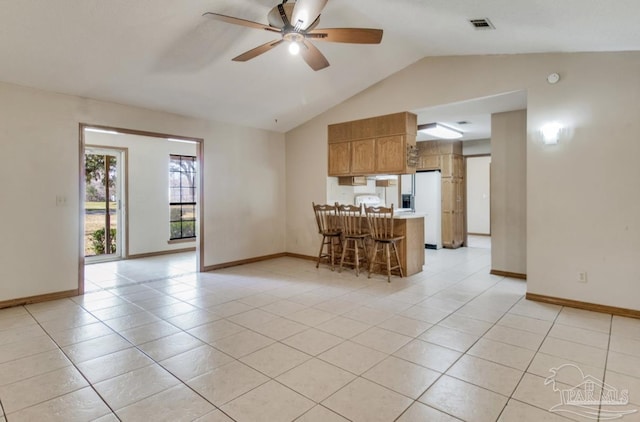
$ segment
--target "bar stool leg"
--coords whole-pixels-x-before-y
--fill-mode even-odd
[[[358,239],[350,239],[353,241],[355,261],[355,268],[356,276],[359,277],[359,270],[360,266],[359,259],[359,248]]]
[[[344,244],[342,250],[342,251],[339,268],[339,271],[341,274],[342,270],[346,252],[347,248],[348,250],[348,245],[350,240],[351,239],[347,238],[344,240]]]
[[[400,275],[401,279],[404,275],[403,274],[403,270],[401,264],[399,260],[399,256],[396,243],[394,241],[393,246],[397,264],[400,271]]]
[[[390,283],[391,267],[391,263],[390,256],[391,258],[390,251],[390,245],[389,243],[385,243],[385,254],[387,269],[388,282]]]
[[[375,261],[377,256],[378,248],[378,242],[374,242],[374,250],[372,254],[371,253],[371,258],[369,264],[368,278],[371,278],[371,275]]]
[[[326,236],[323,235],[323,237],[320,249],[318,256],[317,265],[316,263],[316,268],[319,268],[320,260],[321,262],[322,253],[324,249],[326,242]]]
[[[334,261],[335,253],[334,238],[332,235],[330,238],[330,246],[331,264],[331,270],[333,271],[335,270]]]

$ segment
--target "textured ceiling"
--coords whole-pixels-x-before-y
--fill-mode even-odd
[[[276,37],[268,33],[211,20],[200,15],[210,11],[265,23],[267,13],[277,0],[194,0],[178,2],[167,0],[0,0],[0,81],[259,128],[287,131],[425,56],[546,52],[640,50],[640,0],[562,0],[329,0],[318,27],[373,27],[385,30],[381,45],[360,45],[316,43],[332,65],[328,68],[315,73],[299,57],[291,56],[283,45],[247,63],[231,62],[232,57]],[[488,17],[496,27],[496,31],[476,31],[467,19]]]

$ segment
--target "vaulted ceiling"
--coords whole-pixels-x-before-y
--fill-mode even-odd
[[[203,12],[214,12],[266,23],[266,15],[279,0],[108,0],[0,0],[0,81],[219,121],[285,132],[426,56],[552,52],[640,50],[640,3],[636,0],[383,0],[329,0],[321,16],[320,27],[366,27],[384,29],[384,36],[381,45],[360,45],[316,42],[332,66],[317,72],[312,71],[299,56],[291,56],[283,45],[246,63],[230,61],[236,55],[278,37],[267,32],[236,26],[202,17]],[[473,28],[468,20],[488,17],[497,29],[480,31]]]

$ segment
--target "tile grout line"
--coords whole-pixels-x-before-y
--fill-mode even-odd
[[[462,354],[450,365],[447,368],[434,382],[421,393],[419,397],[423,395],[436,383],[445,376],[447,371],[453,367],[463,356],[467,355],[467,352],[478,342],[483,338],[485,334],[498,324],[497,323],[514,307],[524,299],[526,300],[524,294],[520,299],[511,305],[503,314],[503,316],[492,324],[491,327],[484,331],[483,334],[468,347],[465,352],[458,352]],[[456,377],[451,375],[446,375],[448,376],[482,389],[505,397],[504,395],[500,394],[481,386],[475,384],[468,381],[462,380]],[[471,299],[466,303],[458,308],[446,317],[452,315],[463,307],[469,302],[474,299],[478,297],[491,288],[495,286],[495,285],[486,289]],[[498,419],[506,407],[506,406],[510,398],[511,397],[507,397],[507,400],[501,411],[498,415],[497,419]],[[442,412],[455,418],[459,418],[444,411],[440,409],[435,409]],[[417,399],[415,399],[412,405],[416,402],[424,404]],[[496,362],[491,362],[499,365],[507,367],[506,365],[502,365]],[[399,418],[406,412],[407,408],[402,414],[397,417]],[[507,278],[504,276],[503,280]],[[430,408],[432,406],[426,405]],[[475,319],[474,317],[470,319]],[[472,354],[468,356],[473,356]],[[524,374],[526,371],[522,373]]]
[[[453,311],[449,313],[446,317],[441,320],[439,321],[441,321],[447,317],[448,317],[456,312],[461,308],[465,306],[471,301],[488,290],[494,287],[496,287],[494,286],[500,282],[496,282],[492,286],[488,287],[481,292],[479,293],[471,299],[467,300],[464,304],[460,306]],[[199,309],[206,310],[204,311],[210,312],[205,308],[201,308],[184,301],[180,299],[178,299],[173,296],[172,295],[165,292],[157,289],[153,287],[150,287],[153,289],[169,297],[171,297],[182,302],[187,303],[192,306],[194,306]],[[432,295],[428,295],[431,296],[431,297],[440,292],[445,291],[451,288],[457,284],[463,281],[472,276],[473,275],[469,275],[456,283],[454,283],[440,290]],[[149,280],[137,283],[137,284],[141,284],[156,281],[168,280],[178,276],[169,276],[167,277],[161,278],[159,279]],[[337,297],[338,297],[349,294],[350,293],[356,292],[359,290],[366,289],[370,287],[371,286],[363,286],[359,288],[348,291],[350,292],[345,292],[344,294],[336,296]],[[258,333],[257,332],[251,328],[241,325],[243,328],[249,331]],[[147,312],[156,316],[152,311],[152,310],[141,308],[141,310]],[[179,327],[177,327],[177,328],[193,337],[198,338]],[[166,322],[172,325],[171,322],[168,321],[162,317],[160,317],[159,320]],[[317,326],[308,326],[307,324],[307,329],[317,329]],[[156,359],[151,358],[151,360],[159,365],[164,368],[160,363],[155,360]],[[304,305],[307,309],[314,308],[315,305],[310,306],[308,305]],[[515,302],[509,309],[510,309],[518,303],[519,303],[522,298],[521,299]],[[331,318],[333,319],[339,316],[342,316],[342,314],[333,314],[335,315]],[[274,343],[279,343],[283,344],[282,340],[278,340],[272,339],[275,340]],[[267,291],[259,291],[254,294],[262,294],[266,292]],[[226,317],[222,317],[221,319],[233,323],[233,321],[229,321]],[[116,332],[118,335],[122,337],[122,335],[118,332],[109,327],[112,331]],[[279,315],[276,314],[277,317],[281,317],[287,319],[287,320],[289,319],[285,316]],[[278,382],[276,379],[271,377],[267,375],[268,378],[277,382]],[[253,307],[253,309],[261,309],[261,307],[256,307],[252,305],[248,305]],[[118,286],[110,288],[104,289],[101,290],[109,290],[115,288],[119,287]],[[135,305],[135,303],[121,297],[121,298],[126,300],[126,301]],[[373,327],[378,327],[379,323],[378,325],[374,324],[368,329],[370,329]],[[339,344],[341,344],[350,339],[346,339],[342,338],[343,341]],[[229,302],[237,300],[241,301],[241,299],[230,299]],[[324,287],[320,286],[316,288],[318,289],[312,289],[314,290],[318,290]],[[232,357],[235,361],[238,361],[242,363],[239,359]],[[362,378],[362,376],[356,374],[356,379],[358,378]],[[414,340],[418,338],[419,337],[416,337],[408,336],[413,338],[411,339]],[[202,342],[212,347],[214,347],[210,344],[206,342]],[[140,350],[137,345],[133,345],[136,349]],[[503,313],[503,316],[507,314],[508,310]],[[492,327],[496,325],[497,321],[493,323]],[[389,354],[385,359],[389,357],[389,356],[393,356],[393,354]],[[258,351],[270,346],[265,346],[265,347],[258,350],[256,351]],[[411,306],[417,306],[417,304],[411,304],[410,308]],[[483,337],[481,335],[481,337],[473,343],[475,344],[479,339]],[[463,356],[467,353],[463,351],[462,356]],[[333,298],[328,298],[325,302],[330,300]],[[397,313],[393,312],[395,316],[399,315]],[[281,298],[278,300],[283,300],[287,298]],[[105,322],[101,319],[98,319],[103,323]],[[487,332],[490,328],[485,331],[483,335]],[[167,370],[167,372],[172,373],[171,372],[165,368],[165,370]],[[360,304],[360,306],[365,306],[367,305]],[[318,357],[312,356],[312,358],[316,358]],[[455,362],[453,364],[448,367],[452,367]],[[470,347],[474,346],[473,345],[466,349],[468,350]],[[146,353],[142,352],[142,353],[146,355]],[[316,404],[320,405],[322,404],[318,403]],[[389,331],[396,332],[392,330],[391,330]],[[257,334],[264,335],[260,333],[259,333]],[[386,389],[387,387],[382,386]],[[90,313],[92,312],[88,311],[86,311]],[[456,331],[460,331],[455,329],[454,329]],[[286,346],[291,347],[291,346],[286,345]],[[221,352],[225,354],[227,353],[223,352]],[[442,372],[441,376],[444,374]],[[287,388],[289,387],[285,386],[283,386]],[[126,287],[124,286],[119,286],[122,287]],[[219,408],[215,406],[214,404],[214,407]],[[411,319],[413,318],[407,317]],[[477,318],[473,318],[471,319],[475,319]],[[428,331],[428,329],[424,331]],[[483,388],[485,387],[481,387],[479,388]],[[416,401],[418,400],[414,400],[414,402]],[[400,289],[398,292],[401,291]],[[141,325],[144,326],[145,324]],[[292,336],[295,335],[294,333]],[[183,383],[183,384],[187,385],[184,383]],[[190,286],[193,287],[195,286]],[[267,312],[269,311],[264,311]],[[302,324],[305,325],[306,325],[306,324]],[[432,324],[435,325],[437,324]],[[167,336],[162,336],[165,337]],[[154,340],[149,340],[152,341]],[[369,346],[364,346],[367,347]]]
[[[562,311],[566,307],[562,306],[554,318],[550,326],[537,349],[531,360],[523,372],[523,373],[511,394],[507,402],[498,417],[499,418],[505,410],[507,405],[510,400],[514,400],[539,409],[549,412],[549,409],[543,409],[539,407],[532,404],[523,402],[514,397],[513,396],[522,382],[522,381],[528,372],[527,372],[536,356],[540,351],[545,341],[548,337]],[[562,417],[564,416],[558,415]]]
[[[266,382],[259,385],[246,392],[235,398],[229,401],[230,402],[252,391],[269,382],[270,381],[272,381],[276,382],[282,386],[292,391],[297,394],[301,395],[301,396],[309,399],[317,405],[319,405],[326,408],[326,406],[322,405],[321,402],[315,402],[315,400],[309,398],[298,392],[283,384],[274,377],[270,377],[270,376],[252,367],[252,369],[253,369],[268,377],[269,379],[269,381],[266,381]],[[355,374],[350,371],[346,370],[345,371],[352,374],[356,376],[354,379],[339,389],[331,394],[329,397],[334,394],[346,387],[355,381],[359,378],[372,382],[386,389],[388,389],[388,387],[386,387],[362,377],[362,374]],[[306,352],[299,350],[294,347],[286,345],[288,344],[282,343],[282,340],[286,340],[286,338],[292,337],[299,333],[295,333],[297,334],[292,334],[292,335],[281,340],[275,340],[274,343],[271,343],[271,344],[257,350],[255,352],[251,352],[254,353],[264,349],[272,344],[277,343],[283,344],[284,346],[291,347],[294,349],[304,353],[307,354]],[[288,371],[296,368],[302,365],[309,360],[314,359],[314,358],[331,365],[335,366],[340,369],[345,370],[335,365],[320,358],[317,356],[311,355],[310,354],[311,358],[306,361],[299,364],[294,367],[289,369]],[[351,340],[349,339],[345,339],[341,337],[342,342],[332,347],[321,353],[331,350],[340,345],[345,343],[346,342]],[[488,290],[495,286],[496,283],[493,284],[493,285],[484,290],[480,292],[475,296],[471,299],[468,301],[472,300]],[[367,288],[363,286],[363,287],[353,290],[352,290],[349,292],[345,293],[342,295],[335,296],[335,298],[337,298],[362,289]],[[248,330],[261,335],[264,335],[256,331],[249,327],[244,326],[240,324],[237,324]],[[447,317],[450,315],[454,313],[462,307],[466,305],[466,303],[465,303],[448,314]],[[304,325],[308,326],[307,330],[303,330],[306,331],[307,331],[310,329],[317,329],[316,326],[309,326],[305,324],[301,324]],[[282,316],[274,314],[275,315],[291,321],[298,322],[287,318],[285,317],[287,316]],[[343,316],[343,314],[339,314],[339,315],[334,314],[334,316],[330,319],[334,319],[338,317],[339,316]],[[244,364],[241,360],[231,356],[234,360]],[[408,398],[412,400],[412,403],[402,413],[406,412],[406,410],[416,401],[410,398]],[[331,409],[328,409],[335,413],[346,418],[346,417]],[[314,308],[315,305],[310,305],[312,306],[306,305],[307,309],[312,308]],[[459,283],[469,277],[466,277],[465,278],[456,283],[455,282],[452,286]],[[215,348],[214,346],[206,342],[203,342],[211,347]],[[389,390],[401,395],[405,397],[403,394],[395,392],[394,390],[389,389]],[[377,327],[378,326],[374,324],[368,329],[375,327]],[[222,317],[221,319],[227,320],[228,322],[227,317]],[[255,307],[252,309],[261,309],[261,307]],[[391,354],[389,354],[385,359],[391,356],[394,356]],[[362,305],[358,307],[366,307],[366,305]],[[514,305],[520,301],[513,303],[512,308]],[[448,289],[450,286],[446,288],[440,291]],[[413,337],[412,339],[417,339],[417,337]],[[240,299],[233,299],[235,300],[231,300],[231,301],[238,300]],[[332,298],[330,298],[326,300],[332,300]],[[415,306],[417,306],[415,304],[410,307]],[[363,321],[353,320],[356,321],[361,322]],[[318,287],[319,290],[322,287]],[[399,315],[395,313],[394,313],[394,315]],[[344,317],[350,319],[352,319],[348,317]],[[232,321],[228,321],[232,323],[234,322]],[[319,302],[322,303],[327,301],[322,301],[324,302]],[[434,380],[434,384],[437,380],[437,378],[435,382]],[[368,346],[363,346],[363,345],[361,346],[366,347]],[[314,289],[312,290],[316,290],[318,289]],[[269,311],[265,311],[263,312],[267,312]],[[218,409],[219,409],[222,411],[219,407]],[[220,352],[224,353],[223,351]],[[471,275],[468,276],[470,277]],[[424,330],[427,331],[429,330]],[[231,336],[226,336],[229,337]],[[355,343],[358,344],[360,343]]]
[[[36,322],[40,327],[57,347],[60,352],[61,352],[74,368],[82,377],[86,381],[88,385],[96,394],[102,401],[105,405],[120,422],[122,420],[117,415],[113,409],[96,389],[90,381],[67,354],[54,338],[50,334],[41,324],[39,320],[31,313],[31,311],[24,306],[26,311]],[[81,389],[87,387],[82,387],[67,393],[53,397],[48,399],[42,402],[36,404],[40,404],[53,399],[58,398],[76,391],[80,391]],[[99,417],[108,416],[106,415],[102,415]],[[71,302],[76,303],[70,300],[68,300]],[[35,404],[29,407],[37,405]]]
[[[195,390],[188,384],[178,377],[168,369],[159,362],[139,348],[137,345],[132,344],[132,346],[151,359],[155,363],[157,364],[173,376],[189,389],[206,401],[228,417],[233,420],[234,419],[220,408],[222,407],[217,406],[201,394]],[[235,362],[239,362],[240,364],[247,365],[236,357],[232,356],[225,352],[216,348],[211,344],[199,338],[185,330],[170,322],[163,318],[158,318],[161,320],[169,324],[174,326],[180,330],[180,331],[185,333],[198,340],[210,347],[232,358]],[[230,402],[258,388],[263,385],[272,380],[289,389],[292,391],[290,388],[282,384],[274,378],[273,378],[266,374],[252,367],[250,368],[266,376],[269,380],[264,382],[240,395],[240,396],[236,397],[228,401]],[[254,330],[249,327],[244,326],[240,324],[237,324],[227,319],[229,317],[224,317],[220,316],[220,320],[222,320],[238,325],[244,329],[263,336],[264,335]],[[257,352],[266,348],[275,343],[279,343],[284,345],[288,347],[292,347],[283,343],[279,340],[271,339],[275,341],[274,342],[255,351],[251,353]],[[186,303],[197,308],[216,315],[215,313],[210,311],[205,308],[201,308],[176,298],[176,300]],[[140,284],[148,282],[157,281],[168,280],[174,277],[166,277],[166,278],[155,280],[151,280],[139,283]],[[170,297],[175,297],[171,295],[154,288],[155,287],[150,287],[150,288]],[[135,303],[125,298],[122,298],[131,304],[135,305]],[[141,308],[145,312],[153,314],[150,310],[145,309]],[[232,299],[224,303],[232,302],[240,299]],[[167,335],[150,341],[154,341],[171,335]],[[274,314],[275,316],[284,318],[290,321],[293,321],[284,317]],[[316,327],[307,326],[307,330],[315,328]],[[217,340],[221,340],[223,338],[230,337],[234,334],[223,337]],[[106,323],[102,319],[98,318],[102,324]],[[83,307],[86,311],[90,313],[95,317],[91,312]],[[260,307],[255,307],[252,309],[260,309]],[[296,366],[296,367],[301,365],[305,362],[303,362]],[[110,327],[109,328],[115,332],[115,330]],[[316,356],[311,356],[312,360]],[[291,337],[295,335],[295,334],[288,336]],[[230,315],[231,316],[238,315],[236,314]],[[141,326],[148,325],[149,324],[144,324]],[[120,336],[122,335],[118,332],[117,332]],[[177,356],[178,355],[174,355],[170,357]],[[295,392],[299,395],[301,393]],[[243,313],[242,311],[237,314]],[[308,305],[307,308],[311,308]],[[227,402],[222,405],[229,403]],[[267,310],[263,312],[268,312]],[[305,323],[301,325],[306,325]],[[206,323],[201,325],[208,324]],[[292,349],[299,350],[294,348]],[[302,351],[300,352],[307,353]],[[167,389],[162,391],[169,390]],[[265,337],[270,338],[266,336]]]
[[[198,396],[213,406],[215,410],[219,410],[221,412],[226,416],[235,421],[232,417],[227,414],[219,407],[214,404],[184,381],[177,376],[158,361],[154,358],[145,352],[144,350],[140,349],[139,345],[134,344],[123,336],[120,332],[107,325],[104,320],[95,316],[92,312],[83,307],[82,305],[78,304],[81,307],[87,312],[97,319],[103,324],[130,344],[134,348],[145,356],[149,358],[152,362],[160,367],[165,371],[175,378],[180,383],[176,385],[182,384]],[[163,318],[158,317],[162,321],[174,326],[184,333],[224,354],[231,357],[236,361],[240,361],[232,356],[217,349],[208,343],[200,339],[192,334],[173,324],[167,321]],[[169,390],[176,386],[172,386],[155,393],[150,396],[142,398],[139,400],[124,407],[130,406],[141,401],[153,396]],[[160,337],[149,341],[150,342],[162,339],[174,334],[169,334],[170,335]],[[145,312],[149,313],[157,317],[155,314],[146,309],[140,308]],[[163,279],[157,280],[152,280],[155,281],[168,280],[173,277],[168,277]],[[96,392],[106,404],[106,400],[96,391]],[[123,299],[132,304],[135,305],[135,303],[123,298]],[[143,324],[137,327],[142,327],[150,324],[154,322],[147,324]],[[166,359],[179,355],[179,353],[168,357]],[[82,373],[79,368],[77,368],[80,373],[86,378]],[[87,380],[93,389],[93,384]],[[113,414],[120,419],[112,409]],[[106,356],[113,353],[117,353],[117,351],[108,354],[103,356]],[[115,378],[118,376],[114,377],[108,378],[106,380]],[[174,297],[173,296],[160,292],[168,296]],[[107,403],[107,405],[111,410],[111,408]],[[131,372],[133,371],[129,371],[124,374]],[[158,290],[151,287],[151,289]],[[197,309],[203,309],[202,307]],[[100,356],[96,358],[104,357]],[[136,327],[130,327],[133,328],[138,328]],[[206,415],[201,416],[207,416]],[[175,334],[179,333],[174,333]]]
[[[456,364],[462,357],[466,355],[468,350],[469,350],[490,330],[495,326],[496,326],[498,321],[505,315],[524,298],[523,294],[522,297],[511,305],[508,309],[504,311],[503,316],[492,324],[491,327],[484,331],[482,335],[481,335],[467,348],[465,352],[461,352],[456,350],[447,348],[461,354],[456,360],[449,365],[445,371],[441,372],[439,376],[423,391],[419,394],[418,399],[413,399],[412,403],[394,420],[397,420],[405,414],[408,409],[416,403],[424,404],[429,407],[432,407],[417,400],[423,395],[446,374],[446,372]],[[465,306],[470,302],[477,298],[492,288],[497,284],[506,279],[508,277],[503,277],[502,280],[495,283],[491,286],[486,288],[457,308],[449,313],[449,314],[432,326],[438,325],[438,323],[444,320],[450,316],[454,314]],[[441,290],[442,291],[446,290],[462,282],[468,278],[483,270],[479,270],[446,288]],[[494,392],[486,388],[479,386],[464,380],[459,381],[465,382],[488,391]],[[457,418],[457,417],[446,412],[440,409],[435,409],[450,416]],[[396,357],[410,363],[414,363],[400,357]],[[432,327],[428,328],[425,332],[430,330]],[[478,319],[467,317],[471,319],[477,320]],[[436,345],[442,347],[447,347],[438,345]],[[415,339],[421,340],[416,337]],[[451,330],[460,331],[453,329]],[[426,343],[435,344],[428,342]],[[489,323],[488,321],[483,321]],[[426,369],[431,369],[430,367]],[[435,372],[440,372],[439,370]],[[454,377],[452,378],[459,379]],[[506,402],[505,405],[506,408]]]
[[[79,306],[86,312],[90,314],[94,317],[98,319],[100,323],[101,323],[108,327],[113,333],[117,335],[131,345],[131,348],[134,348],[148,358],[154,363],[146,366],[150,366],[156,364],[168,373],[172,375],[180,384],[184,385],[193,392],[215,408],[229,417],[231,417],[223,412],[219,407],[212,403],[205,397],[191,387],[166,368],[158,361],[134,344],[126,338],[117,330],[113,328],[106,324],[104,320],[95,316],[92,312],[85,308],[81,304],[75,303]],[[92,382],[89,381],[84,374],[68,356],[64,351],[52,337],[49,334],[43,327],[42,328],[52,340],[58,347],[61,352],[68,358],[71,363],[82,376],[88,383],[91,387],[107,406],[116,417],[121,420],[114,409],[109,405],[105,399],[95,388]],[[167,391],[176,386],[172,386],[157,392],[150,396],[142,398],[135,402],[129,404],[124,407],[130,406],[141,401],[146,399],[154,395]],[[176,327],[186,334],[198,340],[198,341],[202,341],[193,335],[184,330],[176,326]],[[111,354],[119,352],[120,351],[115,351],[105,355],[96,357],[95,359],[110,355]],[[149,342],[157,340],[170,336],[168,335],[150,341]],[[143,312],[151,313],[149,310],[141,308]],[[116,376],[102,380],[104,381],[118,377]],[[142,327],[150,324],[154,322],[147,324],[143,324],[137,327]],[[162,318],[159,319],[172,325],[174,325],[166,321]],[[204,341],[203,343],[213,347]],[[125,372],[125,374],[133,371],[134,370]],[[130,303],[135,305],[136,304],[127,300]],[[225,352],[219,351],[223,354]],[[159,280],[152,280],[155,281],[161,281]],[[130,327],[133,328],[138,328],[136,327]],[[93,340],[90,339],[86,341]],[[174,355],[169,357],[176,356]],[[35,319],[35,317],[31,316]],[[82,342],[78,342],[77,344]]]
[[[201,397],[217,409],[232,419],[229,415],[224,412],[221,408],[212,403],[186,383],[179,378],[169,370],[163,366],[160,362],[157,361],[152,357],[146,354],[143,350],[139,349],[137,345],[132,344],[133,348],[134,347],[146,356],[148,356],[152,361],[160,366],[169,373],[170,373],[184,385],[191,390],[196,394]],[[269,376],[269,375],[264,373],[259,370],[249,366],[254,370],[266,376],[269,380],[249,390],[237,397],[228,401],[230,402],[250,392],[271,381],[276,382],[286,388],[304,397],[307,397],[283,384],[274,377]],[[200,339],[199,338],[166,320],[163,318],[158,318],[161,320],[175,326],[177,328],[193,337],[207,345],[224,354],[231,357],[235,361],[245,365],[247,365],[239,359],[232,356],[221,350],[217,349],[211,344],[207,342]],[[264,349],[270,346],[275,343],[279,343],[287,347],[291,347],[295,350],[297,350],[308,355],[309,354],[305,352],[288,345],[282,342],[282,340],[286,340],[286,338],[292,337],[300,333],[297,333],[280,340],[271,339],[275,342],[272,343],[257,350],[251,353],[254,353]],[[247,330],[260,335],[263,336],[265,335],[260,333],[251,328],[234,322],[227,319],[230,316],[224,317],[221,316],[220,320],[222,320],[238,325]],[[150,282],[166,280],[173,278],[174,277],[165,277],[165,278],[154,280],[150,280],[138,283],[139,284]],[[215,313],[210,311],[205,308],[201,308],[176,298],[178,300],[205,311],[210,312],[215,315]],[[173,297],[172,295],[168,294],[157,289],[153,287],[149,287],[167,296]],[[310,326],[306,324],[302,324],[308,328],[302,332],[312,329],[318,329],[314,326]],[[339,345],[347,341],[348,339],[341,338],[342,342],[337,345],[327,349],[330,350]],[[275,314],[271,314],[285,319],[289,321],[298,322],[282,316]],[[308,359],[304,362],[302,362],[294,367],[289,369],[290,370],[294,369],[299,366],[311,359]],[[235,301],[241,301],[241,299],[232,299],[223,303],[227,303]],[[140,308],[144,311],[153,314],[149,309]],[[125,298],[121,298],[134,305],[135,303]],[[112,327],[108,327],[113,331],[122,336],[119,332],[115,331]],[[352,290],[346,294],[362,289],[363,287],[358,289]],[[90,311],[83,307],[83,309],[95,317]],[[316,356],[310,355],[312,360],[313,358],[320,359]],[[313,306],[303,305],[307,308],[313,308]],[[223,338],[230,337],[234,334],[223,337],[217,340],[219,340]],[[312,400],[316,405],[320,405],[320,402],[316,402]],[[333,319],[339,316],[334,314],[334,316],[330,319]],[[240,312],[231,316],[238,315],[244,312]],[[255,307],[252,309],[261,309],[261,307]],[[102,319],[98,318],[103,324],[105,323]],[[357,374],[353,374],[356,375],[356,380],[359,376]],[[168,337],[169,335],[158,338]],[[323,287],[319,287],[315,290],[322,288]],[[339,295],[335,297],[339,297],[343,295]],[[148,325],[149,324],[144,324],[141,326]],[[152,341],[159,340],[157,339],[151,340]],[[264,312],[271,313],[265,310]],[[327,301],[332,299],[330,297]],[[124,336],[123,338],[128,341]],[[261,294],[262,292],[255,294]],[[373,328],[376,325],[372,325]],[[79,303],[78,305],[82,307]],[[247,306],[252,306],[251,304]],[[326,362],[321,359],[321,361]],[[201,325],[208,324],[206,323]],[[265,337],[272,339],[266,336]]]
[[[613,322],[613,315],[611,315],[609,323],[609,332],[607,348],[605,359],[603,372],[602,379],[602,383],[605,384],[606,382],[606,375],[608,363],[609,354],[610,350]],[[598,411],[598,415],[600,416],[602,409],[602,401],[604,392],[604,388],[601,388],[600,397],[600,401]]]

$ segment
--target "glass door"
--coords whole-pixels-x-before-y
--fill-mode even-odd
[[[124,235],[123,212],[123,165],[124,155],[122,150],[107,148],[98,148],[86,146],[85,151],[85,175],[84,252],[86,263],[99,262],[123,258],[122,248]]]

